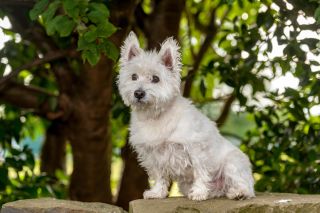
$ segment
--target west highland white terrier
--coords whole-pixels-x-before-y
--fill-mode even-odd
[[[136,35],[131,31],[121,48],[120,71],[118,78],[118,86],[124,103],[131,107],[130,142],[137,153],[140,164],[145,168],[150,178],[156,181],[151,189],[144,192],[144,199],[165,198],[168,194],[168,188],[172,179],[177,181],[181,192],[190,199],[199,201],[211,198],[225,196],[231,199],[245,199],[254,197],[254,181],[248,157],[236,147],[221,136],[215,124],[194,107],[190,101],[182,97],[180,91],[180,79],[181,63],[179,47],[174,39],[169,38],[162,43],[160,51],[145,51],[141,49]]]

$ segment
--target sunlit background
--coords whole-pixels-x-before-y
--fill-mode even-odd
[[[285,75],[281,75],[280,69],[276,76],[270,83],[268,87],[270,90],[284,92],[284,89],[288,87],[298,89],[299,80],[290,73],[286,73]],[[249,120],[244,116],[237,114],[237,116],[232,117],[222,130],[225,131],[227,137],[235,144],[239,145],[240,141],[232,132],[229,128],[236,118],[238,124],[243,118],[247,124],[245,124],[247,128],[242,129],[241,134],[244,134],[250,127],[250,118]],[[44,139],[44,129],[39,126],[38,134],[34,137],[24,138],[20,146],[27,144],[31,147],[35,154],[39,155],[42,143]],[[112,191],[114,195],[116,194],[118,181],[121,175],[122,162],[121,159],[114,159],[112,166]],[[4,19],[0,19],[0,49],[4,48],[4,43],[12,38],[3,33],[3,29],[10,29],[11,25],[9,20],[6,16]],[[272,43],[273,47],[272,52],[268,54],[269,59],[278,56],[282,56],[285,45],[279,45],[276,38],[272,38]],[[213,89],[212,93],[216,96],[222,96],[228,94],[231,89],[226,85],[222,85],[221,87]],[[319,33],[308,30],[302,30],[298,38],[300,39],[309,38],[319,38]],[[310,17],[305,18],[302,14],[297,19],[299,24],[311,24],[315,23],[314,18]],[[308,46],[304,44],[303,49],[307,52],[307,58],[310,59],[320,61],[320,56],[315,55],[309,51]],[[72,169],[72,159],[69,146],[69,154],[67,158],[67,174],[71,175]],[[312,115],[320,115],[320,105],[316,105],[311,108],[310,111]],[[215,109],[212,113],[212,106],[202,109],[207,113],[211,113],[214,118],[219,113]],[[170,195],[174,196],[180,195],[176,183],[175,182]],[[264,105],[270,104],[269,101],[261,96],[259,100],[259,104]],[[235,114],[241,110],[238,104],[234,104],[232,108]],[[249,96],[252,90],[249,86],[242,91]],[[12,71],[10,65],[6,65],[5,75],[9,74]],[[257,55],[259,60],[268,60],[267,56],[261,54]],[[266,69],[263,75],[272,75],[272,71],[270,69]],[[20,42],[21,40],[19,34],[15,34],[15,42]],[[248,57],[248,52],[242,51],[241,55],[244,59]],[[225,54],[222,49],[216,47],[218,52],[223,56]],[[270,35],[264,35],[273,37],[273,33],[274,27],[270,29]],[[1,58],[1,62],[5,64],[8,62],[6,58]],[[242,19],[246,20],[248,16],[246,13],[242,15]],[[286,28],[286,36],[289,37],[289,27]],[[319,70],[320,68],[312,65],[312,70]],[[278,5],[272,4],[274,9],[279,10]],[[5,116],[1,111],[4,109],[0,105],[0,115]],[[262,7],[260,12],[266,10],[266,8]],[[191,42],[198,42],[195,38]],[[232,40],[232,34],[228,39]],[[0,160],[4,158],[0,155]],[[267,48],[265,44],[263,48]],[[289,2],[287,7],[290,7]],[[239,133],[237,130],[235,134]],[[40,172],[38,165],[38,172]]]

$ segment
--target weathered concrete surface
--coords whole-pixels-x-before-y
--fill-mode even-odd
[[[1,213],[126,213],[122,208],[103,203],[87,202],[83,202],[64,200],[60,200],[52,198],[43,198],[39,199],[33,199],[21,200],[13,202],[7,203],[2,206]]]
[[[320,213],[320,195],[300,195],[294,194],[272,193],[258,193],[256,198],[248,200],[241,201],[229,200],[224,198],[214,199],[198,202],[189,200],[185,198],[173,198],[153,200],[136,200],[131,202],[129,213],[291,213],[295,212],[300,213]]]

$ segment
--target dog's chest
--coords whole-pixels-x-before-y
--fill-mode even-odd
[[[175,143],[162,143],[155,146],[151,146],[140,144],[135,147],[142,165],[149,171],[160,170],[170,176],[174,178],[184,176],[190,172],[191,166],[191,161],[187,149],[183,144]]]
[[[177,124],[179,119],[174,116],[168,115],[164,115],[157,119],[152,119],[140,120],[137,115],[133,113],[130,126],[130,143],[134,145],[141,144],[145,144],[152,145],[156,149],[161,150],[167,147],[162,147],[166,141],[177,142],[179,141],[172,141],[170,137],[175,132],[177,128]]]

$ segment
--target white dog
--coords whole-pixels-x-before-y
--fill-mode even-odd
[[[137,153],[141,165],[147,170],[149,177],[155,180],[155,184],[151,189],[144,192],[144,199],[157,198],[165,198],[168,194],[168,188],[171,180],[177,180],[181,193],[193,200],[205,200],[209,198],[225,196],[231,199],[244,199],[254,197],[254,181],[252,175],[251,166],[247,156],[220,135],[216,125],[194,107],[189,100],[182,97],[180,93],[180,76],[181,66],[179,48],[175,40],[169,38],[162,44],[159,52],[142,50],[135,34],[131,32],[121,48],[120,71],[118,82],[119,90],[125,104],[131,107],[130,142]]]

